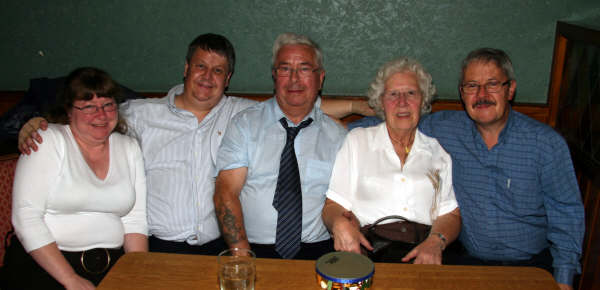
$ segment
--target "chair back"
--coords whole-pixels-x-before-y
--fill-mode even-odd
[[[0,155],[0,267],[3,266],[5,251],[8,245],[7,244],[10,240],[9,233],[12,234],[11,212],[12,204],[12,191],[14,175],[17,162],[19,155],[17,154]]]

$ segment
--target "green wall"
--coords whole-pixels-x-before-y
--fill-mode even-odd
[[[554,39],[556,20],[574,21],[600,18],[600,0],[483,0],[479,1],[339,0],[220,1],[176,0],[33,1],[19,1],[2,1],[0,36],[2,40],[0,47],[0,90],[25,90],[30,78],[62,76],[77,66],[96,66],[107,70],[118,81],[137,91],[165,91],[181,80],[187,44],[198,34],[209,32],[223,34],[233,42],[237,52],[238,62],[229,90],[233,92],[268,93],[272,91],[272,81],[270,76],[271,44],[279,33],[290,31],[309,35],[322,46],[325,58],[326,78],[323,94],[363,95],[378,67],[392,58],[404,55],[418,58],[433,76],[440,98],[457,99],[456,82],[460,62],[469,50],[484,46],[497,47],[505,50],[512,56],[518,80],[517,101],[542,103],[546,101]]]

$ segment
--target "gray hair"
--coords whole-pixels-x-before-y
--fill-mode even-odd
[[[464,74],[467,67],[471,62],[477,61],[486,63],[493,62],[501,69],[507,78],[511,81],[516,79],[512,63],[509,57],[503,50],[491,48],[480,48],[470,52],[467,56],[462,63],[461,72],[459,80],[459,87],[461,87],[463,83],[464,79]]]
[[[293,33],[283,33],[278,36],[275,41],[273,47],[272,63],[272,67],[274,67],[278,53],[281,48],[286,45],[293,45],[297,44],[306,45],[314,49],[317,64],[319,68],[323,68],[323,57],[322,52],[318,44],[305,35],[301,35]]]
[[[381,98],[383,95],[385,88],[385,83],[389,77],[397,73],[408,72],[412,72],[416,74],[419,88],[423,97],[421,108],[421,114],[428,114],[431,110],[431,104],[436,93],[436,89],[432,82],[432,78],[430,74],[426,72],[420,63],[413,59],[402,57],[388,62],[380,67],[375,78],[371,83],[367,93],[369,105],[373,108],[379,117],[386,119],[383,110]]]

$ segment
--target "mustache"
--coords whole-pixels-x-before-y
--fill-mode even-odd
[[[474,107],[481,105],[496,105],[496,102],[495,102],[491,100],[486,99],[482,99],[477,101],[471,106]]]

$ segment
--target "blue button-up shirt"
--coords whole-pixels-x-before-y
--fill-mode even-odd
[[[580,272],[579,259],[581,255],[584,230],[584,211],[569,151],[564,139],[550,127],[512,110],[505,127],[500,134],[496,145],[489,150],[474,123],[464,111],[446,111],[436,113],[422,120],[420,127],[424,133],[435,137],[453,158],[453,178],[456,196],[460,206],[463,223],[460,240],[470,253],[478,258],[493,260],[511,260],[528,259],[549,246],[553,257],[554,276],[558,283],[572,284],[573,275]]]
[[[285,116],[277,104],[275,97],[243,111],[236,115],[230,124],[222,141],[217,158],[218,171],[244,167],[248,167],[248,174],[240,196],[246,233],[250,243],[275,244],[277,213],[272,204],[278,177],[281,153],[286,142],[286,131],[278,121]],[[317,99],[313,109],[304,119],[312,118],[314,120],[308,127],[301,129],[294,142],[301,182],[303,210],[302,223],[302,242],[311,243],[329,239],[329,234],[321,219],[321,213],[335,157],[345,137],[346,130],[327,116],[319,109],[321,99]],[[288,119],[288,126],[297,126],[291,123]]]

